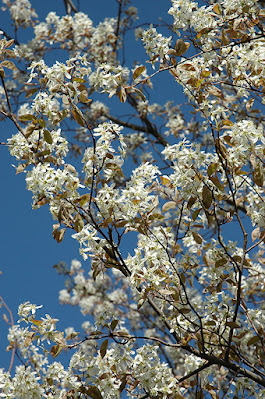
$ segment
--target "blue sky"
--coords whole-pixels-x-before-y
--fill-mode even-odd
[[[52,226],[53,222],[47,206],[33,211],[31,207],[32,201],[30,192],[26,191],[25,174],[16,175],[13,165],[17,162],[9,154],[7,147],[0,146],[0,174],[1,184],[0,207],[1,218],[0,239],[1,247],[0,270],[0,294],[12,311],[15,320],[17,320],[16,312],[19,304],[26,301],[43,306],[41,314],[47,313],[61,321],[57,324],[59,328],[75,325],[77,330],[80,323],[84,320],[77,309],[58,305],[58,291],[63,288],[63,277],[58,276],[52,266],[62,260],[69,264],[74,257],[80,260],[78,243],[71,238],[70,231],[59,245],[52,237]],[[117,3],[113,0],[88,1],[80,0],[80,10],[87,13],[95,25],[106,17],[115,17],[117,10]],[[160,17],[170,20],[167,14],[167,10],[170,6],[170,1],[137,0],[132,2],[138,9],[141,18],[139,22],[155,22]],[[59,15],[65,15],[63,0],[52,1],[48,0],[44,1],[32,0],[32,4],[42,21],[49,11],[55,11]],[[9,355],[5,354],[7,326],[1,315],[0,324],[0,367],[8,367],[9,361]],[[1,124],[1,143],[16,132],[14,126],[8,123]],[[8,13],[0,12],[0,29],[3,29],[12,36],[13,30],[7,17]],[[126,54],[134,59],[138,58],[132,40]],[[162,103],[168,99],[168,90],[165,86],[159,94],[159,99]],[[18,38],[22,43],[25,38],[26,32],[21,29],[18,33]],[[7,313],[1,308],[1,313]]]

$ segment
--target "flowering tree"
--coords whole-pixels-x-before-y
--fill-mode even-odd
[[[257,0],[209,0],[202,3],[188,0],[173,0],[170,8],[171,24],[137,26],[137,10],[131,0],[118,0],[117,18],[108,18],[95,26],[87,15],[79,11],[73,1],[64,0],[67,16],[60,17],[51,11],[42,23],[27,0],[3,0],[3,9],[11,15],[16,35],[1,33],[1,118],[12,120],[14,133],[7,143],[10,152],[17,160],[17,173],[25,173],[26,184],[33,196],[33,209],[48,205],[54,222],[52,235],[58,243],[62,241],[66,230],[72,231],[72,237],[79,242],[84,265],[74,259],[70,268],[58,264],[58,272],[65,274],[65,287],[59,294],[60,303],[78,307],[87,320],[78,334],[72,326],[64,332],[56,329],[56,320],[47,315],[39,320],[37,315],[39,306],[27,302],[19,306],[19,324],[12,323],[8,336],[11,359],[10,371],[0,371],[0,397],[9,398],[222,398],[263,398],[265,394],[265,282],[265,210],[264,179],[265,152],[263,100],[265,77],[265,11]],[[169,101],[164,104],[153,102],[157,75],[168,75],[169,82],[184,93],[179,102]],[[128,34],[133,30],[146,52],[146,59],[127,64],[124,51]],[[21,27],[33,29],[33,39],[24,44],[17,35]],[[66,158],[69,149],[81,159],[80,168],[72,166]],[[50,63],[52,51],[59,48],[66,61]],[[11,371],[15,351],[23,361]],[[228,239],[228,228],[238,231],[235,242]],[[69,352],[69,363],[61,362],[62,351]]]

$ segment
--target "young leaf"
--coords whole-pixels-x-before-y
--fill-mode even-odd
[[[84,226],[84,222],[82,217],[78,214],[76,214],[74,222],[74,228],[76,232],[80,232],[83,228]]]
[[[246,105],[246,108],[248,112],[250,111],[254,103],[254,100],[256,99],[252,98],[248,100],[245,105]]]
[[[141,74],[145,71],[146,67],[142,65],[143,66],[139,66],[134,70],[133,75],[133,80],[137,79]]]
[[[45,129],[43,135],[44,135],[44,139],[48,144],[52,144],[53,140],[51,133],[50,134],[49,130]]]
[[[202,201],[205,208],[208,209],[210,208],[212,201],[212,193],[210,189],[205,185],[203,186],[202,195]]]
[[[80,110],[77,111],[77,109],[73,109],[72,112],[72,116],[73,114],[74,118],[79,125],[83,127],[85,126],[85,122],[82,114]]]
[[[169,184],[171,182],[170,179],[166,176],[160,176],[160,179],[163,186],[164,184],[164,186]]]
[[[12,70],[16,70],[17,68],[13,62],[9,60],[5,60],[1,62],[1,66]]]
[[[115,319],[114,321],[113,319],[110,326],[112,331],[114,331],[119,321],[120,320]]]
[[[264,179],[263,180],[263,175],[260,163],[258,162],[253,171],[253,179],[254,183],[258,185],[259,187],[263,187],[263,183]]]
[[[63,242],[62,241],[64,237],[65,232],[65,228],[63,228],[59,230],[55,230],[53,233],[53,235],[54,239],[58,242],[57,243]]]
[[[212,176],[215,172],[217,169],[218,165],[217,163],[213,163],[209,165],[207,171],[207,173],[208,177]]]
[[[218,4],[216,4],[213,6],[213,10],[216,14],[221,15],[222,12],[220,4],[216,3]]]
[[[191,196],[188,201],[187,206],[188,210],[189,209],[193,206],[197,199],[197,197],[193,196]]]
[[[167,212],[168,210],[176,207],[176,203],[173,201],[169,201],[165,203],[162,208],[162,213]]]
[[[255,241],[258,237],[259,239],[260,233],[260,227],[258,227],[254,229],[251,234],[252,241]]]
[[[120,87],[122,88],[119,88],[118,93],[119,100],[123,103],[126,102],[127,96],[126,89],[124,87]]]
[[[87,394],[90,398],[95,399],[103,399],[102,395],[98,388],[95,386],[89,385],[85,390],[83,393],[87,396]]]
[[[146,97],[145,96],[142,92],[141,90],[134,88],[133,89],[133,93],[134,91],[137,97],[138,97],[144,102],[146,101]]]
[[[238,323],[231,321],[227,321],[226,324],[228,326],[231,328],[240,328],[240,325]]]
[[[216,176],[211,176],[210,179],[217,188],[221,191],[225,190],[224,189],[223,185],[222,185],[217,176],[217,174],[214,175]]]
[[[192,215],[192,218],[194,222],[197,218],[202,208],[198,208],[200,209],[195,210]]]
[[[188,42],[184,42],[184,40],[182,39],[178,39],[176,42],[174,49],[175,48],[176,55],[175,53],[176,56],[180,56],[185,53],[188,49],[190,45]]]
[[[0,77],[4,79],[5,77],[5,73],[3,68],[0,64]]]
[[[39,89],[35,87],[33,88],[32,88],[26,92],[25,98],[26,97],[27,98],[31,96],[36,93]]]
[[[103,359],[106,354],[107,349],[108,345],[108,339],[106,339],[101,345],[100,350],[100,354]]]
[[[23,114],[25,115],[20,115],[18,118],[19,121],[30,121],[36,118],[34,116],[33,114]]]
[[[250,346],[255,344],[260,340],[258,336],[254,336],[250,338],[247,342],[247,346]]]
[[[53,358],[57,357],[59,355],[63,348],[63,345],[59,344],[58,344],[54,346],[53,346],[50,351],[51,354]]]
[[[192,231],[192,234],[194,239],[196,243],[201,244],[202,244],[203,240],[200,234],[197,233]]]

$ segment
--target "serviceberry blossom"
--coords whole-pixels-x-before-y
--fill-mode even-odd
[[[59,244],[67,233],[78,242],[82,262],[74,258],[70,265],[61,262],[54,267],[66,280],[59,291],[59,302],[65,306],[75,306],[81,317],[80,324],[58,326],[64,321],[45,313],[37,315],[40,307],[26,300],[19,306],[17,324],[4,298],[0,297],[0,304],[8,330],[7,336],[10,365],[0,371],[0,398],[134,398],[189,399],[195,397],[226,397],[263,399],[265,392],[264,347],[265,209],[264,186],[265,181],[264,96],[264,10],[258,0],[230,0],[202,2],[187,0],[172,0],[168,14],[160,22],[139,16],[133,2],[120,2],[116,16],[94,23],[86,13],[75,10],[75,3],[61,17],[53,11],[40,21],[28,0],[4,0],[2,11],[9,10],[9,26],[15,25],[14,42],[11,33],[0,32],[1,120],[8,120],[11,136],[1,139],[1,149],[7,147],[17,162],[16,173],[24,172],[27,188],[32,194],[34,209],[48,205],[53,219],[52,236]],[[132,31],[143,51],[135,53]],[[148,64],[154,68],[160,66],[150,74]],[[25,42],[22,29],[28,29]]]
[[[109,93],[110,97],[116,93],[117,88],[128,83],[129,71],[126,67],[118,66],[114,66],[107,63],[103,63],[98,67],[96,71],[91,73],[89,77],[89,81],[91,86],[92,86],[99,91]]]
[[[42,308],[42,305],[38,306],[29,302],[26,302],[26,303],[19,305],[18,312],[19,317],[20,315],[20,320],[29,321],[30,321],[32,317],[34,317],[35,314],[37,309]]]
[[[167,38],[162,35],[161,33],[157,33],[157,31],[151,24],[150,28],[142,33],[142,40],[146,51],[150,58],[152,66],[154,67],[155,61],[156,63],[157,57],[162,63],[164,59],[168,59],[168,53],[170,44],[172,37]]]
[[[3,0],[3,3],[7,5],[9,8],[11,16],[17,27],[19,26],[23,26],[25,28],[31,26],[29,25],[34,25],[34,21],[38,16],[35,10],[31,7],[31,3],[27,0],[17,0],[13,1],[7,0]]]

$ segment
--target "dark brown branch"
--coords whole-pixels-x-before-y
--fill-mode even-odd
[[[192,371],[186,375],[179,379],[178,378],[178,383],[180,383],[188,379],[194,375],[198,374],[201,370],[202,371],[207,368],[211,366],[212,364],[210,362],[206,362],[205,364],[199,367],[193,371]]]
[[[67,14],[70,15],[72,11],[75,13],[77,12],[77,9],[73,3],[72,0],[64,0],[64,2]]]
[[[128,128],[135,131],[138,131],[149,134],[155,137],[159,143],[165,147],[169,144],[168,143],[166,139],[152,126],[150,122],[149,121],[150,125],[148,126],[142,126],[128,122],[126,122],[118,118],[112,116],[108,114],[104,115],[111,121],[120,125]]]
[[[14,43],[17,45],[19,45],[19,43],[16,38],[11,37],[10,35],[6,33],[3,29],[0,28],[0,29],[3,33],[4,36],[9,40],[14,40]]]
[[[119,0],[118,16],[117,20],[117,24],[115,34],[116,38],[113,48],[114,51],[116,51],[118,42],[120,28],[121,16],[122,10],[122,6],[123,0]]]
[[[127,122],[115,117],[108,114],[104,115],[111,121],[120,125],[128,128],[135,131],[139,131],[141,132],[153,134],[152,133],[146,126],[142,126],[128,122]],[[163,141],[163,145],[165,146],[168,144],[166,140],[161,136],[160,138],[159,136],[159,141]]]
[[[151,123],[147,117],[147,116],[140,115],[140,118],[143,123],[146,127],[147,129],[147,133],[155,137],[161,145],[165,146],[164,147],[168,145],[168,143],[165,139],[158,131],[155,126]],[[137,110],[137,101],[133,95],[132,94],[128,94],[128,102],[133,108]]]

